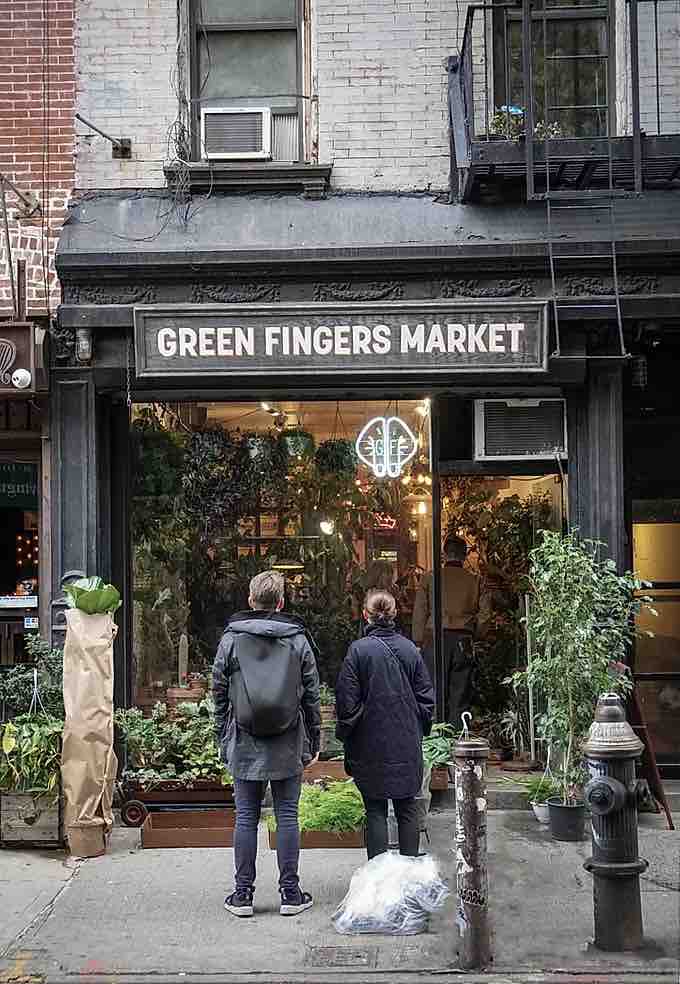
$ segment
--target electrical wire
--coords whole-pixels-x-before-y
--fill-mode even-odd
[[[43,130],[42,153],[41,194],[42,199],[41,220],[41,253],[46,314],[49,320],[50,312],[49,261],[50,257],[50,178],[51,174],[50,161],[50,39],[49,12],[49,0],[42,0],[42,102]]]

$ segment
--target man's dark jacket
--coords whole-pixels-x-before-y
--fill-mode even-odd
[[[301,774],[303,767],[318,753],[320,733],[319,679],[314,652],[304,626],[297,618],[283,613],[249,611],[236,614],[230,620],[219,644],[213,668],[213,693],[215,704],[216,735],[223,759],[235,778],[257,781],[284,779]],[[240,632],[260,640],[264,648],[270,639],[285,639],[300,662],[300,715],[293,727],[283,734],[270,737],[254,737],[238,726],[233,717],[230,698],[230,679],[232,674],[239,671],[234,652],[234,642]]]
[[[419,795],[423,780],[422,737],[430,733],[434,709],[434,693],[430,678],[420,653],[414,644],[390,627],[372,625],[364,638],[351,644],[339,676],[336,689],[337,735],[344,743],[347,766],[361,792],[370,799],[401,799]]]

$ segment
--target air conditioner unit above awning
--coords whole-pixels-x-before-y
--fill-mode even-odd
[[[475,460],[481,461],[518,460],[543,460],[567,457],[566,400],[559,398],[547,399],[514,399],[510,400],[488,399],[475,400]]]

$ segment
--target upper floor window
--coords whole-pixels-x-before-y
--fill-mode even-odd
[[[194,153],[197,158],[212,160],[250,160],[292,162],[304,160],[303,40],[303,8],[300,0],[192,0],[192,90]]]
[[[551,136],[556,138],[606,136],[608,127],[610,76],[610,46],[607,5],[600,0],[536,0],[532,5],[532,59],[534,120],[537,137]],[[496,89],[502,97],[495,102],[509,108],[506,115],[518,118],[526,103],[522,41],[522,10],[505,6],[497,11],[496,28],[500,42],[496,60],[502,70],[496,73]]]

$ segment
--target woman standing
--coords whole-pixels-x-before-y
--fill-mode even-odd
[[[350,645],[336,687],[337,737],[344,742],[347,773],[353,777],[363,797],[367,815],[367,846],[369,859],[388,851],[387,802],[392,799],[398,826],[400,854],[417,857],[419,848],[420,820],[417,799],[423,781],[422,738],[430,732],[434,707],[434,693],[429,675],[418,648],[395,630],[396,606],[394,596],[385,590],[373,589],[368,592],[364,605],[364,617],[368,625],[365,637]]]

